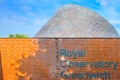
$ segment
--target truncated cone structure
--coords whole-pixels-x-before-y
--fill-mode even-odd
[[[68,37],[72,38],[76,37],[80,38],[78,37],[116,37],[120,36],[118,34],[111,24],[101,16],[94,12],[88,9],[77,5],[73,5],[69,4],[70,5],[66,5],[60,8],[56,13],[43,27],[43,28],[36,33],[35,37]]]

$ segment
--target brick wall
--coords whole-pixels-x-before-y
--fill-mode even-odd
[[[13,39],[7,38],[5,39],[0,39],[0,53],[1,51],[0,57],[1,55],[0,62],[0,71],[1,80],[2,80],[2,77],[5,80],[57,80],[55,79],[59,78],[59,80],[67,80],[65,79],[61,79],[59,75],[61,71],[67,71],[68,74],[77,73],[77,72],[84,73],[88,72],[89,73],[93,73],[100,72],[98,73],[107,72],[111,74],[111,80],[119,80],[120,76],[120,39],[36,39]],[[114,71],[113,66],[112,64],[110,67],[111,68],[96,68],[92,67],[92,69],[88,64],[86,68],[71,68],[65,67],[67,68],[62,68],[60,65],[61,58],[60,55],[60,51],[61,49],[65,49],[67,51],[74,51],[78,50],[83,51],[83,49],[86,53],[87,54],[83,57],[79,57],[77,56],[76,58],[70,57],[64,57],[64,60],[68,60],[71,62],[97,62],[101,61],[106,62],[118,62],[117,68]],[[92,80],[101,80],[105,79],[106,80],[110,80],[107,78],[100,77],[98,78],[92,78]],[[80,79],[86,80],[84,76]],[[73,80],[71,76],[69,80]],[[78,79],[77,77],[76,80]]]

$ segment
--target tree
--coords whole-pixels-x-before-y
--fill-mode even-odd
[[[19,33],[15,34],[10,33],[9,36],[11,38],[28,38],[28,35],[24,34],[17,34]]]

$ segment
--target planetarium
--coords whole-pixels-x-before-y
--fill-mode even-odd
[[[105,19],[101,16],[95,12],[94,12],[91,10],[81,6],[77,5],[67,4],[69,5],[65,5],[59,9],[51,19],[35,34],[35,37],[68,37],[72,38],[77,37],[77,38],[82,37],[119,37],[118,33],[117,32],[111,24]]]

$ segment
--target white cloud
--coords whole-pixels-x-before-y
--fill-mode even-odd
[[[115,5],[112,7],[118,6],[120,6],[115,4],[120,4],[120,0],[115,0],[117,1],[113,0],[98,0],[96,1],[100,3],[102,7],[106,6],[110,6]]]
[[[37,26],[35,25],[39,26],[38,25],[40,26],[44,24],[47,20],[48,19],[42,19],[39,17],[33,17],[35,18],[31,17],[19,16],[16,15],[8,17],[4,15],[0,16],[1,17],[0,22],[1,25],[6,25],[6,27],[16,26],[16,28],[21,26],[22,27],[27,27],[32,25]]]
[[[101,13],[105,18],[109,20],[109,21],[115,28],[119,34],[120,36],[120,13],[119,15],[120,11],[120,0],[97,0],[98,3],[100,3],[102,12]]]
[[[37,3],[38,5],[37,0],[18,0],[14,1],[15,0],[11,1],[15,4],[19,4],[28,5],[37,5]]]
[[[106,0],[97,0],[97,2],[99,2],[101,6],[103,6],[107,5],[107,4]]]
[[[27,5],[22,5],[21,8],[23,11],[28,11],[26,12],[31,11],[31,7]]]
[[[46,20],[42,20],[38,18],[34,19],[34,24],[39,25],[39,24],[43,24],[47,21]]]
[[[109,22],[114,25],[119,25],[120,24],[120,20],[110,20]]]
[[[42,28],[42,27],[47,20],[48,19],[42,19],[39,17],[33,17],[35,18],[28,17],[30,18],[21,16],[15,16],[15,15],[10,17],[4,16],[0,16],[0,26],[1,30],[3,30],[3,32],[1,31],[0,33],[4,33],[4,34],[8,35],[10,33],[23,33],[27,34],[31,36],[34,36],[37,31]]]
[[[119,8],[120,8],[119,4],[120,6],[120,0],[115,0],[117,1],[113,0],[97,0],[97,2],[99,2],[101,6],[101,7],[105,14],[106,13],[109,17],[110,18],[118,18],[119,14],[120,13],[116,10]],[[120,17],[119,16],[119,18],[120,18]]]
[[[120,27],[115,29],[117,30],[117,31],[120,37]]]

